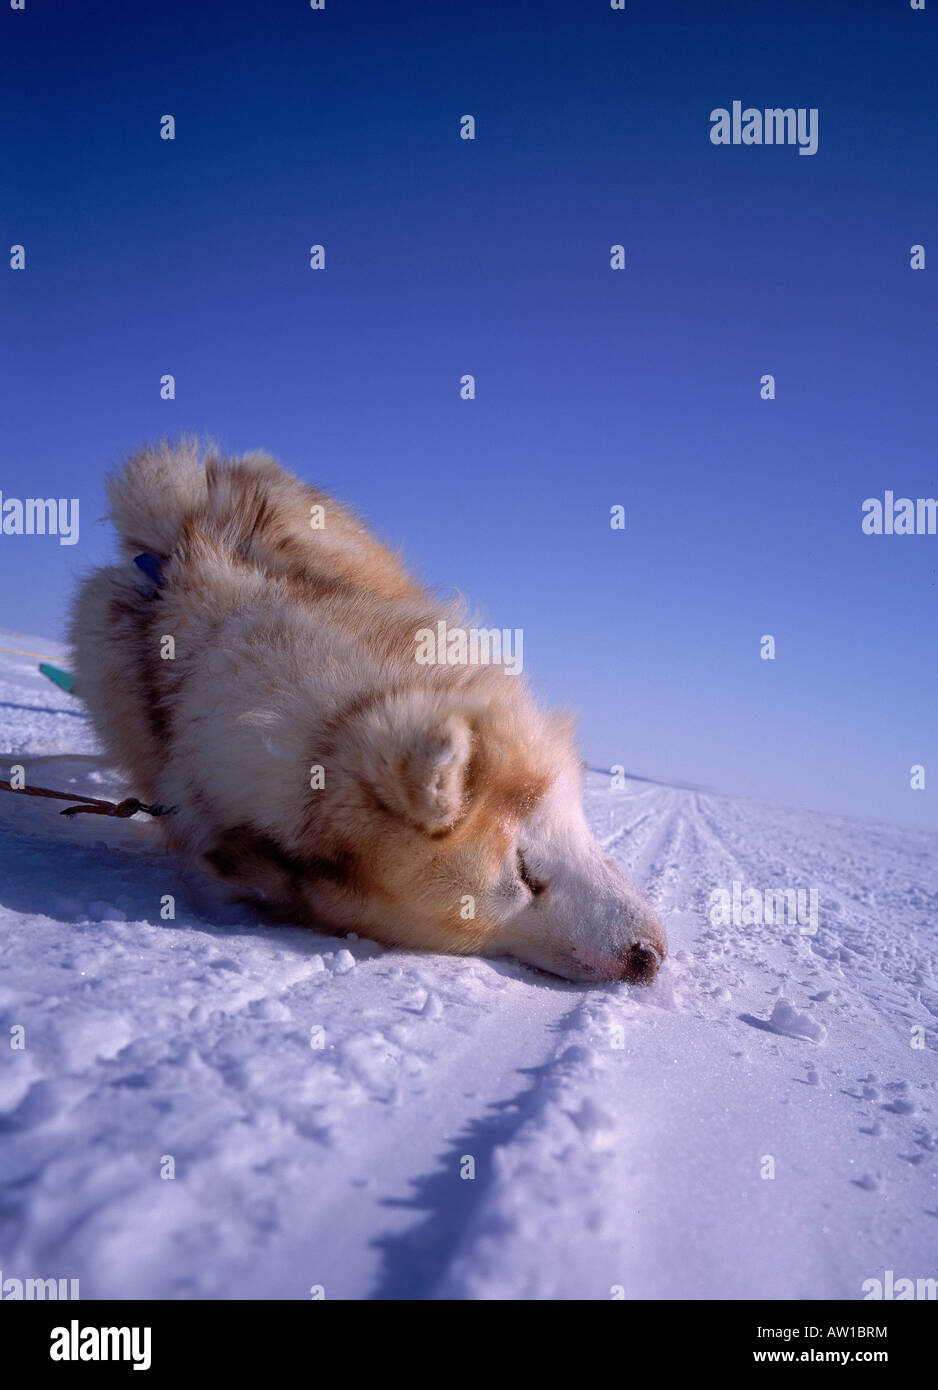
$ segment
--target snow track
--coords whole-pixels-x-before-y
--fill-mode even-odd
[[[591,773],[586,811],[601,843],[646,890],[670,929],[672,957],[651,989],[576,987],[510,963],[412,955],[290,928],[257,928],[245,917],[202,906],[145,823],[59,817],[57,805],[0,795],[0,1266],[4,1277],[80,1277],[82,1297],[268,1297],[389,1298],[832,1297],[859,1298],[865,1278],[937,1275],[938,835],[636,781],[620,792]],[[22,761],[31,782],[110,795],[118,789],[101,766],[78,704],[39,677],[31,659],[0,654],[0,744],[3,766]],[[741,887],[818,890],[818,929],[711,921],[711,893]],[[0,633],[0,645],[56,654],[41,640]],[[789,1025],[826,1033],[821,1043],[785,1030]],[[159,915],[167,893],[176,898],[175,920]],[[24,1029],[25,1048],[6,1046]]]

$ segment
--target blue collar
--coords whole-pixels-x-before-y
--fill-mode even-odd
[[[161,559],[148,551],[135,556],[133,562],[151,581],[157,589],[163,588],[165,583]]]

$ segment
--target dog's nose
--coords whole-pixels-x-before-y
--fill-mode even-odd
[[[622,957],[623,967],[623,979],[628,983],[648,985],[652,982],[661,963],[661,957],[656,949],[650,945],[640,942],[634,942],[627,948]]]

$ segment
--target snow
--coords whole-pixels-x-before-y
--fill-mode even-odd
[[[936,1072],[938,835],[636,779],[618,791],[592,772],[585,801],[597,837],[646,890],[670,929],[672,955],[651,989],[574,986],[509,962],[416,955],[297,929],[259,927],[240,909],[223,909],[158,846],[150,821],[59,816],[62,804],[0,794],[0,1269],[3,1277],[79,1277],[82,1297],[307,1298],[318,1284],[328,1298],[860,1298],[862,1282],[891,1270],[910,1278],[936,1275],[938,1079]],[[113,797],[128,793],[102,763],[79,703],[40,676],[35,658],[0,652],[0,777],[21,762],[31,783]],[[709,911],[713,893],[733,886],[819,890],[818,931],[767,922],[735,926]],[[64,659],[57,645],[3,631],[0,645]],[[160,916],[167,894],[175,898],[175,919]]]
[[[822,1043],[826,1037],[826,1028],[807,1012],[799,1012],[789,1000],[780,997],[776,1002],[767,1026],[783,1036],[800,1037]]]

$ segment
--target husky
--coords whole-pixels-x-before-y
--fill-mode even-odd
[[[118,533],[122,562],[94,571],[79,587],[70,621],[77,685],[108,758],[128,776],[135,796],[171,811],[158,821],[168,845],[262,913],[342,935],[354,931],[389,946],[450,953],[509,956],[572,981],[650,983],[667,953],[666,935],[659,918],[593,838],[582,811],[582,774],[570,716],[540,710],[521,677],[493,664],[419,664],[416,634],[461,622],[462,606],[436,599],[344,504],[288,473],[263,452],[227,459],[212,447],[185,440],[137,452],[107,479],[111,519]]]

